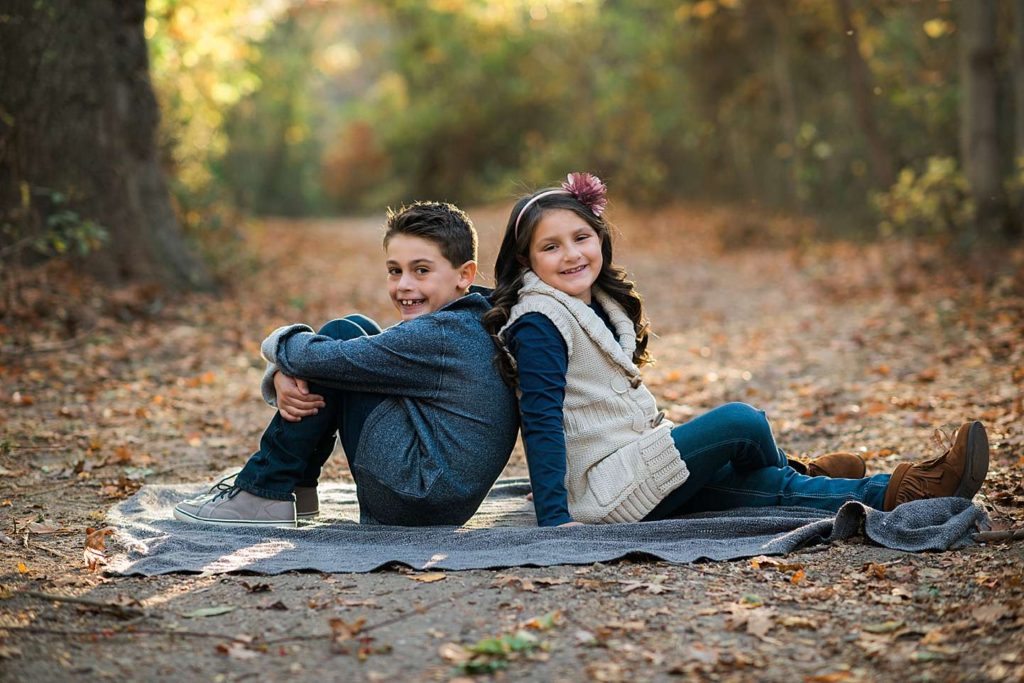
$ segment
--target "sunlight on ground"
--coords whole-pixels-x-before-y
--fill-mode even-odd
[[[202,568],[203,573],[223,573],[237,571],[259,560],[266,559],[295,548],[293,543],[281,540],[270,540],[242,549],[220,558]]]

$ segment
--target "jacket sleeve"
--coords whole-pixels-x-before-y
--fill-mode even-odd
[[[566,474],[566,449],[563,422],[563,411],[568,361],[566,345],[561,334],[549,319],[538,313],[528,313],[513,324],[507,332],[509,350],[516,360],[519,380],[521,424],[538,526],[553,526],[573,521],[568,508],[568,496],[564,482]]]
[[[347,340],[339,340],[315,334],[306,325],[295,325],[278,328],[262,342],[261,349],[264,358],[288,375],[342,389],[420,398],[430,398],[436,396],[442,385],[449,357],[448,338],[454,333],[438,315],[427,315],[391,327],[378,334]]]

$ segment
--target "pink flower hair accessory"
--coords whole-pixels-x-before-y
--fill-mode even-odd
[[[567,180],[562,183],[562,188],[591,210],[596,216],[601,217],[607,206],[607,186],[596,176],[586,172],[574,172],[567,175]]]
[[[568,174],[566,181],[561,184],[561,188],[542,192],[536,195],[525,204],[517,216],[514,228],[514,234],[518,240],[518,228],[522,217],[533,204],[544,197],[556,194],[569,194],[593,212],[595,216],[600,218],[607,206],[607,188],[597,176],[586,172],[574,172]]]

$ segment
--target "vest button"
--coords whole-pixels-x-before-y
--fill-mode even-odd
[[[610,383],[611,388],[618,394],[624,394],[630,387],[630,383],[626,378],[620,375],[615,375],[612,379]]]

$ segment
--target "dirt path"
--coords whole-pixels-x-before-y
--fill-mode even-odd
[[[0,371],[0,680],[302,680],[449,680],[477,667],[501,679],[869,681],[878,680],[1024,680],[1024,544],[996,544],[941,554],[904,554],[850,542],[773,561],[672,565],[646,561],[541,569],[452,572],[433,582],[399,568],[362,575],[320,575],[109,578],[87,571],[82,556],[86,526],[100,526],[105,508],[146,482],[204,481],[247,457],[270,413],[258,400],[258,340],[285,320],[321,321],[356,308],[388,323],[394,319],[381,290],[377,218],[306,223],[273,222],[248,231],[248,243],[268,265],[259,271],[240,259],[233,297],[170,302],[147,290],[107,292],[58,272],[31,282],[5,328]],[[617,216],[625,234],[616,255],[637,278],[659,337],[651,346],[660,362],[645,373],[660,402],[678,422],[731,399],[766,409],[781,445],[794,455],[856,448],[878,472],[909,456],[933,454],[932,430],[971,417],[985,420],[993,443],[993,472],[979,502],[1000,528],[1024,524],[1024,405],[1024,254],[1018,249],[963,262],[927,244],[809,246],[792,222],[758,222],[734,212],[690,209]],[[505,208],[475,210],[485,272],[489,272]],[[465,647],[481,641],[490,649],[520,651],[469,660]],[[347,478],[343,457],[334,457],[326,476]],[[524,476],[523,455],[517,451],[505,474]],[[45,595],[74,596],[89,603],[54,601]]]

